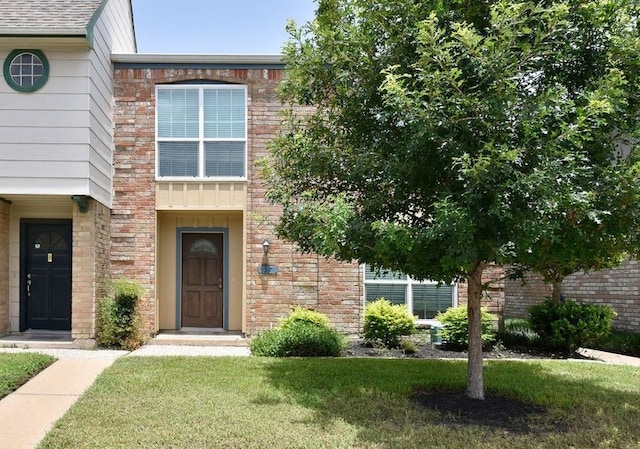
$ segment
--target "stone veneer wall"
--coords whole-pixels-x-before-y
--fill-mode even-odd
[[[640,332],[640,261],[630,260],[614,269],[585,273],[576,273],[566,278],[562,287],[563,294],[569,299],[585,302],[611,305],[618,314],[613,323],[615,328]],[[551,287],[544,284],[539,276],[529,274],[524,285],[520,282],[509,281],[506,286],[506,294],[505,317],[526,317],[528,308],[532,305],[542,302],[544,298],[551,295]]]
[[[79,212],[77,207],[74,207],[72,239],[73,246],[72,315],[72,339],[95,339],[96,329],[97,307],[100,299],[104,296],[106,284],[109,279],[110,266],[109,259],[110,241],[110,209],[96,200],[88,199],[88,212]]]
[[[10,273],[10,215],[11,203],[1,198],[0,199],[0,336],[8,335],[10,328],[10,281],[9,277]]]
[[[148,329],[153,332],[156,326],[155,275],[156,221],[155,206],[155,84],[207,80],[247,85],[248,98],[248,157],[247,204],[245,212],[246,236],[246,278],[245,331],[252,334],[276,324],[278,318],[286,315],[294,305],[315,308],[328,315],[343,332],[355,332],[359,329],[362,306],[362,278],[357,264],[344,264],[298,253],[293,245],[275,239],[274,226],[279,216],[279,209],[268,204],[255,162],[267,156],[267,147],[278,128],[278,113],[282,107],[274,92],[283,75],[283,70],[261,67],[237,69],[122,68],[116,67],[115,74],[116,110],[115,114],[114,199],[112,220],[111,259],[113,276],[126,276],[139,282],[147,290],[141,310]],[[260,275],[257,271],[263,256],[262,242],[266,238],[270,240],[269,263],[279,268],[276,275]]]

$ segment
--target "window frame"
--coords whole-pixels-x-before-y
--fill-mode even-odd
[[[11,51],[5,59],[3,66],[3,74],[6,82],[12,89],[19,92],[28,93],[34,92],[42,88],[48,82],[50,68],[48,60],[41,50],[33,49],[16,49]],[[30,54],[38,58],[42,65],[42,73],[37,80],[30,86],[24,86],[14,80],[11,71],[12,64],[16,57],[17,57],[23,54]]]
[[[155,180],[159,182],[165,181],[169,182],[174,181],[182,182],[187,181],[207,182],[236,181],[240,182],[248,180],[248,90],[246,85],[238,84],[175,84],[165,85],[156,85],[155,94],[156,103],[155,110]],[[204,101],[204,90],[215,90],[221,90],[241,89],[244,93],[244,138],[205,138]],[[159,137],[159,110],[158,93],[163,90],[198,90],[198,137]],[[160,153],[159,142],[198,142],[198,176],[160,176]],[[205,144],[209,142],[244,142],[244,155],[243,176],[205,176],[206,163]]]
[[[361,264],[362,275],[364,283],[363,296],[363,302],[365,307],[367,303],[367,284],[397,285],[400,284],[405,286],[405,300],[404,304],[407,308],[410,315],[415,316],[413,312],[413,286],[418,285],[438,285],[437,282],[427,280],[425,281],[418,281],[403,273],[397,273],[403,276],[395,279],[367,279],[368,264]],[[458,287],[456,282],[452,282],[451,284],[448,284],[452,289],[451,307],[456,307],[458,304]],[[417,319],[417,323],[434,324],[438,321],[434,318],[429,319]]]

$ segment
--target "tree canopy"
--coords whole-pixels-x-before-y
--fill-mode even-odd
[[[633,238],[638,221],[637,143],[639,138],[640,46],[637,2],[632,0],[510,1],[319,0],[316,19],[298,29],[290,25],[291,38],[284,48],[287,75],[279,90],[286,107],[280,133],[272,144],[272,158],[265,167],[270,199],[284,206],[278,233],[306,250],[343,260],[359,260],[378,268],[402,271],[416,278],[445,282],[465,279],[469,284],[470,357],[468,395],[483,398],[479,308],[482,291],[482,272],[488,263],[508,264],[552,274],[560,266],[573,270],[610,266],[637,243]],[[627,157],[615,157],[621,147]]]

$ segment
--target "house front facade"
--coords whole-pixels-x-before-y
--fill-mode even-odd
[[[95,335],[95,302],[102,294],[102,279],[109,274],[109,226],[113,184],[112,164],[113,150],[113,69],[110,59],[112,52],[136,52],[130,1],[126,0],[44,0],[37,2],[20,2],[0,0],[0,61],[3,65],[3,75],[0,81],[0,335],[25,332],[31,329],[69,331],[75,339],[89,339]]]
[[[112,57],[115,64],[115,115],[114,196],[111,225],[111,275],[129,277],[141,284],[147,292],[140,308],[150,333],[168,330],[230,331],[251,334],[274,325],[296,305],[318,310],[328,315],[343,332],[358,332],[363,291],[362,272],[357,264],[344,264],[298,253],[294,246],[277,239],[274,230],[279,210],[267,202],[256,162],[267,156],[267,146],[277,130],[281,106],[274,92],[285,71],[278,56],[190,56],[122,54]]]
[[[3,64],[3,78],[0,83],[0,336],[57,331],[79,342],[95,339],[98,304],[109,281],[122,277],[138,282],[145,291],[139,307],[148,335],[162,332],[254,334],[274,326],[296,306],[325,312],[340,331],[353,335],[360,331],[365,303],[382,296],[405,306],[424,323],[448,307],[466,302],[466,284],[437,287],[434,283],[416,281],[400,273],[375,273],[357,262],[345,263],[299,252],[295,245],[278,239],[275,232],[281,209],[267,201],[258,163],[268,157],[268,146],[278,130],[281,105],[275,90],[285,75],[282,59],[276,55],[170,55],[137,53],[130,0],[43,0],[37,3],[0,0],[0,60]],[[637,299],[637,262],[629,262],[626,267],[600,278],[574,276],[568,282],[567,296],[600,285],[616,285],[614,305],[625,328],[640,328]],[[484,303],[491,311],[508,316],[526,314],[523,304],[543,300],[542,290],[502,281],[491,282]],[[489,267],[485,282],[503,277],[500,267]]]

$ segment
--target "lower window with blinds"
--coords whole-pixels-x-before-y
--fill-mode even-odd
[[[365,266],[365,298],[367,302],[374,301],[382,297],[394,304],[402,304],[406,305],[410,313],[416,316],[420,320],[434,319],[437,314],[455,305],[455,285],[439,285],[435,283],[415,281],[408,276],[398,272],[379,272],[372,270],[369,266]]]

